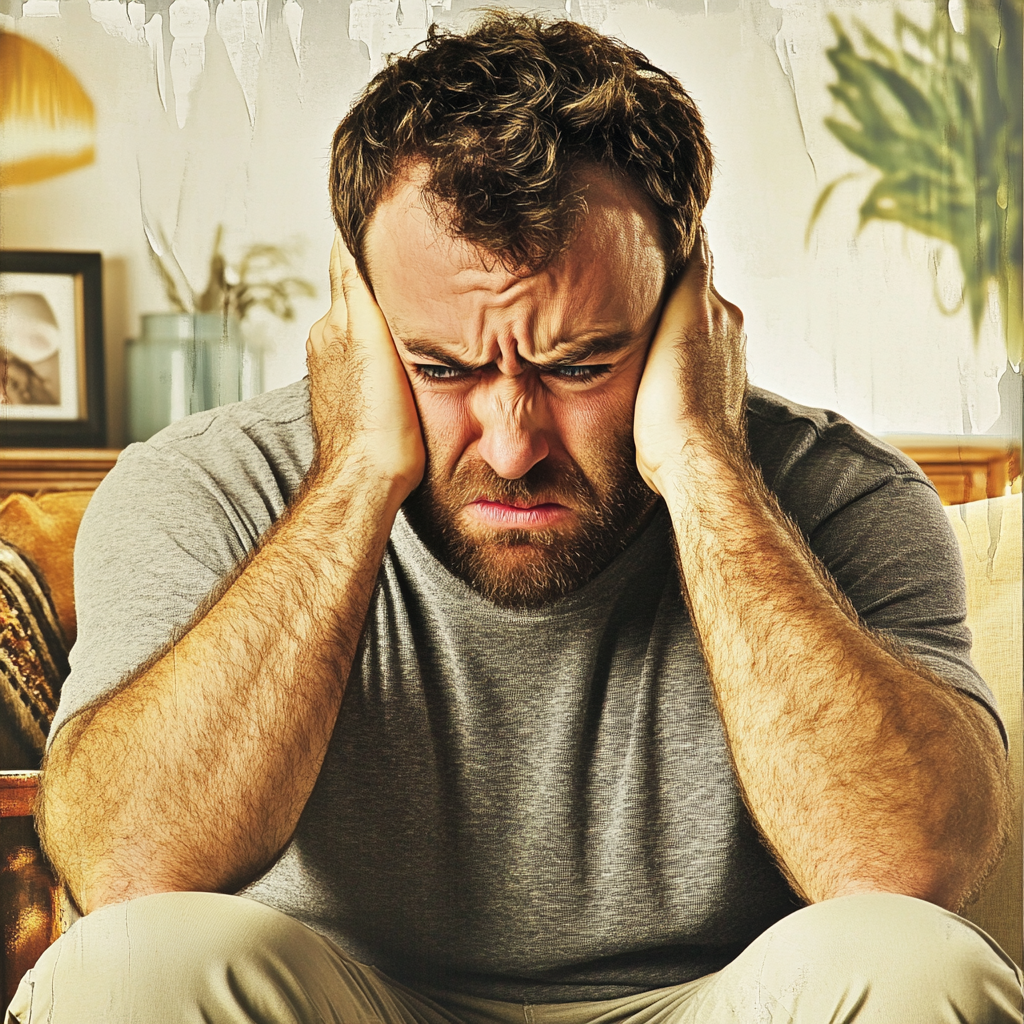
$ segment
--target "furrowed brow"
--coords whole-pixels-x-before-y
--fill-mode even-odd
[[[427,340],[413,339],[402,339],[402,345],[410,355],[421,358],[429,359],[454,369],[465,371],[469,371],[479,368],[464,363],[454,358],[440,346]]]
[[[554,358],[534,365],[546,367],[557,367],[575,364],[597,356],[614,354],[629,346],[635,339],[634,332],[627,330],[621,331],[576,341],[557,341],[552,349],[559,354]]]
[[[561,367],[575,364],[597,356],[614,354],[629,346],[635,339],[634,332],[627,330],[575,341],[557,341],[552,349],[559,354],[554,358],[530,364],[542,368]],[[463,363],[452,356],[441,346],[424,339],[402,339],[402,345],[410,355],[431,360],[456,370],[471,371],[480,367]]]

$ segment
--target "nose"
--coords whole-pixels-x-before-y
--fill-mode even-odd
[[[528,374],[509,376],[495,373],[495,380],[483,382],[474,389],[473,414],[480,432],[477,447],[478,453],[497,475],[506,479],[519,479],[549,454],[543,399],[528,379]]]

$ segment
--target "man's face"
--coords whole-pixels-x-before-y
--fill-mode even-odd
[[[660,307],[666,267],[655,218],[641,199],[597,169],[586,176],[588,212],[572,246],[556,264],[527,277],[516,277],[465,241],[452,238],[427,210],[421,192],[422,172],[413,171],[377,210],[366,233],[365,256],[374,291],[406,369],[418,407],[427,453],[425,480],[405,504],[411,523],[445,564],[485,596],[501,605],[527,607],[545,604],[581,586],[613,558],[636,533],[655,500],[636,470],[632,431],[635,398]]]

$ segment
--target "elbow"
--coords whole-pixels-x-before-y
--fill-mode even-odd
[[[110,813],[96,813],[104,794],[95,791],[90,800],[88,787],[72,756],[82,731],[80,720],[67,724],[55,738],[44,761],[34,815],[41,846],[59,881],[82,914],[140,895],[138,876],[115,870],[115,843],[109,833],[98,831],[104,819],[109,823]]]
[[[1011,838],[1015,807],[1019,806],[1020,790],[1000,745],[998,763],[993,766],[992,781],[983,793],[972,794],[967,801],[970,808],[953,828],[958,856],[950,874],[958,879],[959,885],[951,889],[947,908],[958,913],[978,899],[986,884],[1001,862]]]
[[[194,891],[234,893],[255,876],[255,872],[234,872],[215,849],[204,846],[200,854],[195,845],[153,840],[154,829],[139,826],[140,814],[126,811],[123,799],[104,809],[102,800],[83,799],[81,781],[59,757],[52,757],[44,768],[36,810],[36,825],[43,850],[65,890],[84,916],[106,906],[160,893]]]
[[[1010,837],[1015,805],[1020,796],[1000,734],[990,714],[976,703],[965,699],[964,730],[957,755],[946,772],[936,772],[936,784],[928,799],[931,814],[923,813],[917,853],[910,852],[906,865],[904,894],[926,900],[958,914],[979,897],[986,883],[1000,863]]]
[[[1015,808],[1020,800],[1019,784],[1012,771],[1002,739],[990,715],[975,704],[970,711],[976,727],[973,762],[961,774],[962,784],[948,818],[945,839],[947,869],[943,874],[947,884],[938,886],[943,906],[957,913],[976,900],[1001,861],[1010,839]]]
[[[907,896],[934,904],[957,914],[977,898],[995,865],[969,858],[958,858],[953,862],[947,857],[922,854],[915,858],[904,856],[900,861],[872,870],[862,871],[834,879],[833,884],[821,887],[818,892],[809,894],[811,903],[860,894],[883,893]]]
[[[942,815],[919,834],[917,843],[897,844],[889,869],[872,872],[869,878],[852,879],[833,895],[849,895],[855,892],[886,891],[925,900],[958,914],[980,897],[987,882],[1000,863],[1009,840],[1017,791],[1004,756],[1000,756],[998,765],[990,759],[991,770],[983,784],[976,776],[972,787],[960,792]]]
[[[76,867],[81,863],[76,840],[80,839],[80,831],[75,829],[69,818],[67,802],[64,798],[63,772],[60,758],[52,748],[44,760],[39,789],[34,808],[34,821],[41,848],[60,882],[78,907],[82,910]]]
[[[57,879],[82,914],[98,908],[90,905],[86,895],[90,888],[88,882],[89,866],[86,838],[87,830],[83,814],[76,812],[75,803],[67,799],[67,778],[60,757],[55,757],[52,750],[44,764],[34,812],[36,830],[39,836],[41,849],[52,867]]]

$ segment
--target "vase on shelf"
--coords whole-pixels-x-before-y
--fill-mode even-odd
[[[238,318],[214,313],[160,313],[143,315],[141,336],[126,345],[127,431],[129,442],[146,440],[161,429],[191,414],[252,397],[262,392],[262,351],[245,342]]]

